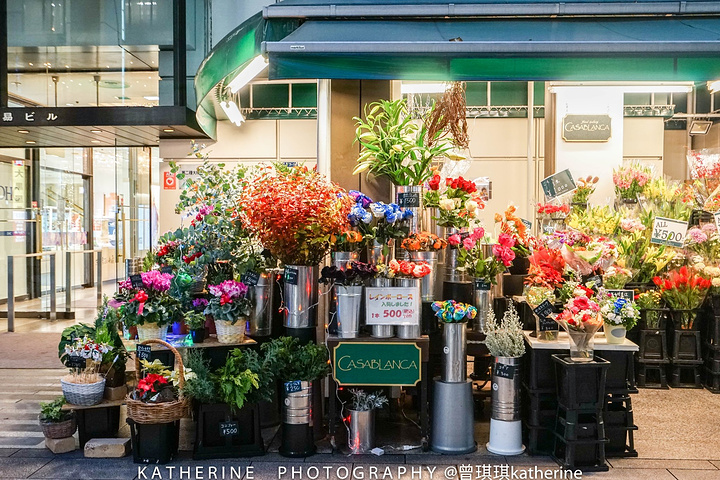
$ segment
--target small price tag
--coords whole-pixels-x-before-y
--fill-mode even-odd
[[[290,393],[294,393],[299,392],[302,390],[302,386],[301,381],[297,380],[295,381],[285,382],[284,384],[285,392],[289,394]]]
[[[366,325],[416,325],[420,323],[421,300],[419,288],[415,287],[366,287],[365,292]]]
[[[413,192],[409,192],[405,193],[398,193],[398,206],[402,208],[416,208],[420,207],[420,194]]]
[[[285,267],[284,276],[284,283],[292,285],[298,285],[299,271],[295,268],[289,267]]]
[[[626,300],[630,302],[634,301],[634,290],[618,289],[610,289],[606,291],[612,296],[616,298],[621,298]]]
[[[173,273],[173,269],[172,266],[162,266],[160,270],[161,273],[166,274],[171,274]]]
[[[145,360],[150,361],[151,351],[151,346],[149,345],[145,345],[139,344],[137,345],[136,354],[138,359],[141,360]]]
[[[552,304],[547,300],[545,300],[533,310],[536,315],[541,318],[548,318],[550,314],[554,313],[554,308]]]
[[[494,364],[493,372],[494,376],[503,378],[512,379],[514,378],[515,371],[516,367],[514,365],[510,365],[499,363]]]
[[[252,271],[249,271],[242,275],[241,278],[242,283],[243,283],[247,286],[255,286],[257,285],[260,278],[260,274],[256,272]]]
[[[543,332],[550,331],[554,331],[559,330],[559,325],[553,319],[549,318],[545,318],[539,317],[539,331]]]
[[[71,355],[67,357],[66,364],[67,368],[86,368],[86,359],[81,356],[77,355]]]
[[[568,168],[560,172],[554,174],[542,180],[541,185],[545,195],[548,200],[572,191],[576,189],[576,185]]]
[[[140,274],[130,275],[131,286],[135,289],[144,288],[144,286],[141,275]]]
[[[226,421],[224,422],[220,422],[219,426],[220,436],[225,437],[229,437],[233,436],[238,435],[239,431],[239,425],[237,421]]]
[[[594,276],[589,277],[585,283],[590,284],[594,287],[600,287],[603,285],[603,281],[602,277],[598,275],[594,275]]]
[[[474,288],[477,290],[490,290],[491,288],[491,283],[487,281],[480,279],[475,279],[474,282]]]
[[[683,221],[660,217],[655,217],[651,239],[651,243],[675,247],[682,247],[684,242],[688,227],[688,223]]]

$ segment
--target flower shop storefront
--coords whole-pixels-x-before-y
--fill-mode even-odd
[[[209,160],[199,144],[192,151],[202,164],[192,178],[177,172],[183,227],[163,235],[159,247],[148,255],[141,274],[131,276],[99,313],[95,326],[74,327],[63,334],[63,359],[73,372],[62,380],[69,406],[87,426],[84,407],[128,405],[135,462],[167,462],[177,453],[180,418],[196,421],[193,455],[195,459],[255,456],[266,453],[265,428],[279,427],[278,453],[287,457],[310,457],[320,444],[345,454],[422,448],[451,456],[486,450],[499,458],[524,454],[552,456],[564,470],[605,471],[608,457],[635,457],[633,401],[640,388],[692,387],[720,393],[720,238],[716,222],[720,193],[720,155],[702,150],[689,155],[689,181],[674,181],[642,163],[615,156],[618,139],[601,126],[616,121],[618,103],[595,98],[585,99],[593,138],[585,137],[577,149],[558,145],[568,106],[601,90],[617,98],[619,82],[691,82],[720,76],[720,42],[694,33],[699,29],[720,33],[718,18],[487,18],[490,13],[463,11],[463,1],[452,12],[427,10],[433,2],[418,2],[425,20],[403,18],[378,5],[381,18],[368,18],[368,6],[355,12],[351,2],[335,2],[329,11],[320,2],[287,0],[266,8],[223,40],[202,65],[196,79],[199,124],[212,136],[220,109],[267,67],[270,78],[318,78],[318,169],[283,164],[226,166]],[[545,175],[513,187],[528,196],[528,206],[504,205],[486,222],[482,216],[490,207],[486,184],[464,177],[469,145],[465,80],[568,81],[546,98]],[[421,109],[391,91],[389,79],[446,81],[434,102]],[[374,95],[355,98],[359,111],[339,110],[333,81],[364,79],[388,83]],[[138,378],[125,383],[125,361],[134,356]],[[335,155],[337,144],[356,145],[355,155]],[[588,156],[566,166],[571,154]]]

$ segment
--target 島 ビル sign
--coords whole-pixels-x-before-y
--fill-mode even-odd
[[[600,115],[566,115],[562,121],[562,138],[567,142],[607,142],[611,137],[611,117],[605,113]]]
[[[414,343],[392,342],[340,342],[334,350],[333,355],[333,375],[336,381],[340,385],[414,386],[421,380],[422,359],[420,347]]]

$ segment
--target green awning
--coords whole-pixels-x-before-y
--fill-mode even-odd
[[[436,20],[309,20],[279,42],[263,42],[263,51],[268,53],[270,61],[269,78],[410,79],[423,80],[704,80],[720,76],[720,18],[662,18],[542,19]]]

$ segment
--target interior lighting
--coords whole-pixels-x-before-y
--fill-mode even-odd
[[[692,85],[636,85],[623,87],[624,92],[629,93],[690,93],[693,89]]]
[[[26,130],[23,129],[16,131],[21,134],[28,134],[29,132],[29,130]]]
[[[719,91],[720,91],[720,80],[717,80],[713,81],[708,81],[707,83],[707,87],[710,92],[711,93],[715,93]]]
[[[151,101],[159,101],[159,96],[144,96],[143,98],[146,100]]]
[[[28,140],[24,143],[29,144],[34,144],[37,142],[32,140]]]
[[[401,86],[401,94],[423,94],[444,93],[446,89],[446,85],[443,83],[403,83]]]
[[[97,134],[102,133],[102,130],[98,129],[93,129],[92,128],[91,133],[93,133]]]
[[[707,121],[693,120],[690,127],[689,132],[690,135],[706,135],[709,131],[713,124],[713,121]]]
[[[268,60],[261,55],[257,55],[244,69],[242,69],[238,74],[228,85],[231,93],[235,93],[247,84],[268,67]]]
[[[171,133],[175,131],[175,129],[171,128],[166,128],[162,130],[164,131],[162,132]]]
[[[239,109],[238,105],[232,101],[221,101],[220,105],[229,120],[237,126],[240,126],[244,121],[245,123],[245,118]]]

